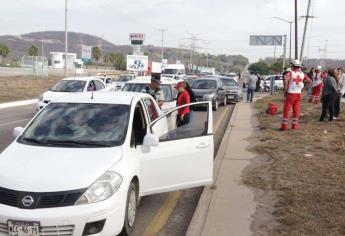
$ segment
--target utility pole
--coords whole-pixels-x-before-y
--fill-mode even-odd
[[[327,56],[328,48],[328,40],[326,40],[325,43],[325,47],[323,48],[319,48],[319,53],[320,53],[322,58],[321,62],[321,66],[325,67],[326,65],[325,60]]]
[[[284,47],[283,62],[283,71],[285,69],[286,65],[286,57],[287,43],[287,35],[284,35]]]
[[[313,16],[308,15],[310,14],[311,0],[308,1],[307,13],[305,17],[304,16],[305,20],[305,23],[303,37],[301,49],[300,56],[300,61],[304,60],[303,59],[303,55],[304,51],[305,41],[307,30],[309,18],[313,18]]]
[[[69,76],[68,75],[67,65],[68,51],[68,39],[67,22],[67,15],[68,11],[67,0],[65,0],[65,59],[64,63],[65,71],[65,77]]]
[[[185,40],[191,40],[190,49],[190,58],[191,72],[193,72],[193,63],[194,65],[193,61],[194,55],[196,49],[199,49],[199,47],[197,47],[197,42],[203,40],[198,38],[194,35],[193,35],[189,38],[185,38]]]
[[[44,51],[43,38],[43,30],[41,33],[41,54],[43,58],[44,56]]]
[[[160,62],[163,62],[164,56],[164,33],[168,30],[164,29],[159,29],[159,30],[162,34],[162,39],[161,46],[162,44],[161,49],[161,57],[162,61]]]
[[[295,0],[295,58],[297,61],[298,57],[298,6],[297,4],[298,0]]]

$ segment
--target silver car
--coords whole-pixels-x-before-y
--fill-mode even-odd
[[[222,77],[220,78],[226,90],[227,101],[230,102],[238,102],[242,100],[242,90],[241,88],[235,80],[235,79],[227,77]]]

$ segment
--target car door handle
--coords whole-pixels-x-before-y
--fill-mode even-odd
[[[208,147],[210,145],[207,143],[201,143],[197,145],[196,148],[199,149],[203,149]]]

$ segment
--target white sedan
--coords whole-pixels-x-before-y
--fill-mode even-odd
[[[162,114],[156,102],[148,94],[123,92],[113,93],[96,93],[73,94],[56,99],[39,112],[25,128],[16,127],[13,133],[17,138],[0,156],[0,236],[26,236],[57,235],[74,236],[91,235],[104,236],[115,235],[121,232],[128,234],[133,230],[135,221],[138,201],[142,196],[211,184],[213,179],[213,127],[211,104],[207,102],[201,103],[209,108],[205,111],[199,113],[190,123],[178,128],[168,129],[166,123],[172,111]]]
[[[261,82],[260,86],[262,90],[267,91],[271,90],[270,89],[271,79],[275,80],[274,81],[274,86],[275,90],[279,90],[284,89],[284,83],[283,76],[279,75],[272,75],[265,77],[265,79],[261,81]]]
[[[36,110],[38,111],[47,105],[47,104],[55,99],[68,94],[77,92],[100,91],[113,91],[115,88],[107,88],[103,81],[96,77],[72,77],[66,78],[61,80],[49,89],[50,90],[45,92],[39,96],[38,101],[36,106]]]

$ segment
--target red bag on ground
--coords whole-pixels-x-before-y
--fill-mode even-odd
[[[275,104],[271,103],[268,104],[268,109],[267,113],[273,116],[277,114],[278,108],[279,107]]]

